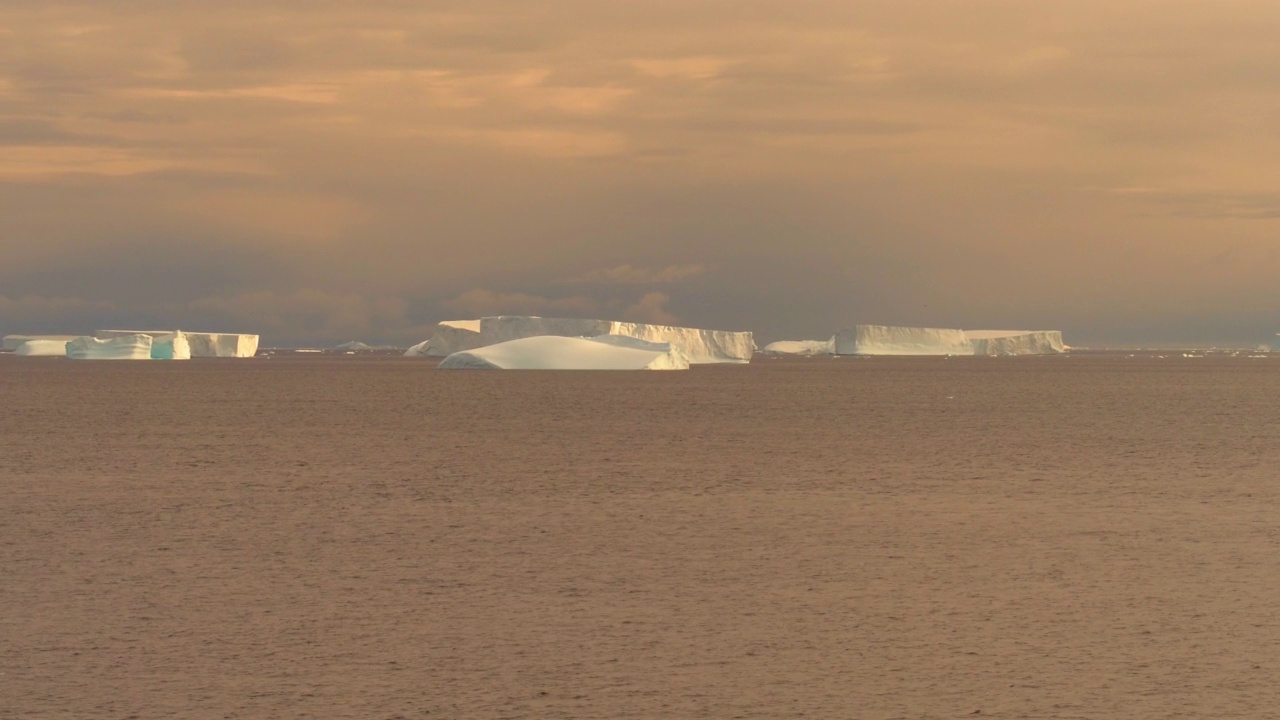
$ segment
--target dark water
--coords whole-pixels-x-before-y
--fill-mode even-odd
[[[780,360],[668,373],[447,372],[418,359],[329,357],[175,363],[91,363],[0,357],[0,718],[953,718],[1265,718],[1280,701],[1280,359],[1098,356],[1042,358]]]

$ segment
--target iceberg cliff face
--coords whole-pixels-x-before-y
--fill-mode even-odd
[[[453,353],[482,347],[484,343],[480,342],[480,320],[464,320],[462,321],[443,321],[438,324],[431,338],[408,349],[404,355],[409,357],[443,357]]]
[[[256,353],[259,343],[259,336],[255,334],[202,333],[184,333],[187,337],[190,347],[191,357],[198,357],[252,358]]]
[[[548,318],[529,316],[495,316],[482,318],[480,322],[480,336],[486,345],[518,339],[541,336],[588,337],[610,334],[612,323],[604,320],[568,318]]]
[[[814,340],[792,341],[778,341],[770,343],[760,350],[761,353],[776,355],[785,355],[808,356],[827,354],[834,354],[835,339],[833,335],[831,339],[823,341]]]
[[[29,341],[37,340],[44,341],[55,341],[63,343],[69,342],[77,337],[73,335],[30,335],[14,334],[4,336],[2,340],[0,346],[4,351],[16,351],[20,346]]]
[[[631,338],[622,339],[608,336],[593,338],[554,336],[547,335],[515,339],[471,350],[457,352],[446,357],[439,365],[439,369],[577,370],[663,370],[688,369],[689,361],[668,345],[649,343]]]
[[[66,344],[66,356],[71,359],[82,360],[150,360],[151,356],[153,337],[146,334],[133,334],[131,335],[121,335],[105,339],[84,336],[75,338]]]
[[[21,356],[44,357],[67,357],[67,341],[46,339],[33,339],[23,343],[16,348],[15,354]]]
[[[153,340],[151,354],[151,359],[186,360],[191,358],[191,349],[186,334],[180,331],[152,336]]]
[[[690,363],[697,364],[728,363],[741,364],[749,362],[755,350],[754,338],[751,332],[726,331],[622,322],[612,322],[608,333],[633,337],[655,342],[668,343],[677,348],[687,356]]]
[[[1029,331],[971,330],[964,332],[974,346],[974,354],[992,356],[1035,355],[1064,353],[1066,349],[1060,331]]]
[[[857,325],[837,332],[834,338],[834,353],[840,355],[911,355],[930,356],[953,355],[972,355],[975,349],[963,330],[954,329],[902,327],[871,325]]]
[[[188,347],[189,357],[224,357],[245,358],[252,357],[256,354],[259,342],[259,336],[255,334],[211,333],[170,330],[100,330],[95,334],[99,338],[107,338],[138,334],[143,334],[155,337],[169,337],[179,334],[183,336]],[[175,346],[175,358],[182,351]]]
[[[531,316],[493,316],[474,321],[452,321],[440,324],[432,338],[411,348],[405,355],[440,357],[512,340],[538,336],[591,337],[606,335],[628,336],[652,342],[667,343],[681,351],[691,363],[748,363],[755,348],[752,334],[748,332],[719,331],[592,319],[546,318]]]

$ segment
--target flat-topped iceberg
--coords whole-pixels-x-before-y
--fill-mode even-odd
[[[973,345],[963,330],[954,329],[903,327],[872,325],[856,325],[837,332],[834,338],[834,352],[838,355],[897,355],[920,356],[973,355]]]
[[[131,335],[121,335],[103,339],[87,336],[77,337],[67,343],[65,347],[66,356],[71,359],[82,360],[150,360],[153,340],[152,335],[142,334]]]
[[[67,357],[66,345],[68,341],[48,339],[33,339],[23,343],[14,350],[15,354],[20,356],[43,357]]]
[[[768,344],[760,350],[761,354],[809,356],[834,353],[835,337],[825,340],[777,341]]]
[[[151,355],[152,359],[183,360],[191,359],[192,355],[189,340],[186,333],[180,331],[176,332],[153,335],[153,339]]]
[[[409,349],[405,355],[439,357],[517,339],[542,336],[589,337],[616,335],[633,337],[653,342],[667,343],[678,349],[694,364],[717,363],[748,363],[755,349],[752,332],[722,331],[594,319],[562,318],[545,318],[533,316],[492,316],[470,321],[447,321],[439,324],[432,338]]]
[[[972,355],[997,356],[1053,354],[1066,352],[1066,348],[1060,331],[995,330],[968,330],[867,325],[858,325],[836,333],[834,352],[840,355]]]
[[[628,336],[656,342],[668,343],[682,352],[691,364],[715,364],[719,363],[738,364],[749,363],[756,348],[752,332],[712,330],[674,326],[621,322],[612,322],[607,334]]]
[[[510,340],[479,348],[457,352],[445,357],[437,367],[444,369],[570,370],[669,370],[688,369],[689,361],[680,351],[667,344],[653,343],[630,337],[604,336],[589,338],[546,335]]]
[[[998,356],[1055,354],[1065,352],[1066,348],[1060,331],[992,330],[968,330],[964,332],[972,343],[975,355]]]
[[[252,357],[256,354],[259,343],[259,336],[254,334],[214,333],[170,330],[100,330],[95,333],[98,338],[107,338],[138,334],[143,334],[155,337],[166,337],[180,333],[188,344],[190,357],[224,357],[245,358]]]
[[[480,340],[480,320],[451,320],[438,323],[432,337],[409,348],[404,355],[410,357],[443,357],[456,352],[477,348],[485,345]]]
[[[5,351],[16,351],[20,346],[29,341],[37,340],[42,341],[53,341],[60,342],[64,344],[78,337],[74,335],[37,335],[11,334],[3,337],[0,347]]]

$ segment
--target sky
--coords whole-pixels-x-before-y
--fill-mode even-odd
[[[489,1],[178,0],[0,1],[0,332],[80,333],[111,325],[261,333],[264,345],[313,345],[355,340],[409,344],[428,338],[436,321],[494,314],[594,317],[756,331],[759,341],[824,338],[854,323],[1063,330],[1069,345],[1214,344],[1251,346],[1272,340],[1280,324],[1280,2],[1138,0],[801,0]]]

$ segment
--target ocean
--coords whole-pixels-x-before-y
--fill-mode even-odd
[[[280,355],[268,359],[117,363],[0,357],[0,719],[105,718],[1265,718],[1280,704],[1280,357],[1079,353],[1066,356],[1007,358],[760,358],[746,366],[702,366],[686,372],[437,371],[431,361],[386,356]]]

